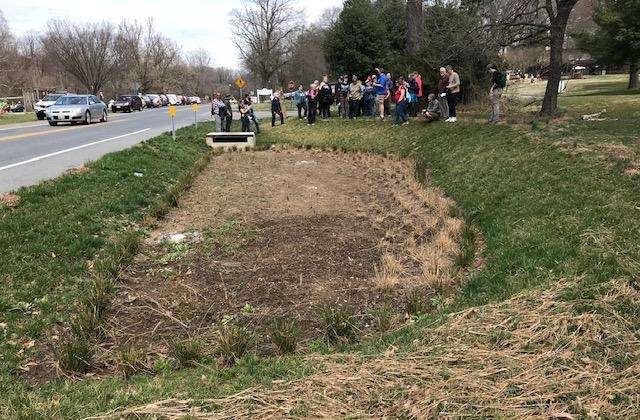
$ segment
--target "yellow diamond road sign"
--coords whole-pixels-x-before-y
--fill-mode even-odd
[[[191,107],[194,112],[197,112],[199,108],[199,106],[196,102],[195,104],[192,104]]]
[[[168,109],[169,116],[174,117],[176,116],[176,107],[174,106],[169,106]]]
[[[235,82],[236,86],[240,89],[243,89],[245,86],[246,88],[246,82],[243,78],[239,77],[235,80]]]

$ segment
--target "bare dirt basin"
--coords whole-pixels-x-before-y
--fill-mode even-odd
[[[207,343],[222,324],[239,321],[257,333],[258,353],[270,354],[276,351],[267,333],[274,320],[283,317],[297,320],[305,342],[322,337],[320,310],[327,307],[343,308],[356,316],[362,334],[375,327],[375,310],[389,308],[401,320],[405,315],[408,296],[416,291],[427,297],[455,290],[464,274],[454,264],[460,252],[459,240],[463,221],[453,216],[454,203],[435,188],[425,188],[413,179],[413,167],[405,162],[362,154],[329,153],[304,150],[282,150],[246,153],[229,153],[216,157],[202,173],[174,211],[152,232],[132,267],[124,273],[109,321],[107,348],[129,345],[144,349],[149,354],[166,354],[170,341],[193,336]]]

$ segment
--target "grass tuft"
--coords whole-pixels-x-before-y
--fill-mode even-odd
[[[224,366],[233,366],[236,362],[239,359],[246,355],[254,344],[255,340],[254,334],[250,330],[244,326],[234,325],[223,325],[217,334],[217,348],[218,354],[221,358],[221,361]]]
[[[353,314],[347,310],[342,308],[336,308],[329,306],[325,306],[321,311],[321,322],[328,342],[332,344],[337,344],[343,342],[355,342],[357,339],[357,333],[358,329]]]
[[[281,354],[290,354],[295,352],[297,347],[300,336],[300,331],[296,321],[293,319],[282,318],[275,321],[274,325],[271,332],[271,336],[272,340],[277,347]]]
[[[181,367],[192,367],[202,360],[203,355],[202,344],[198,339],[186,339],[184,340],[177,340],[171,343],[171,355]]]
[[[117,370],[122,373],[125,378],[129,378],[133,375],[147,370],[145,352],[140,349],[137,349],[132,346],[127,346],[117,350],[115,354],[114,361]]]
[[[426,299],[423,294],[418,290],[414,289],[407,294],[405,306],[406,313],[412,316],[419,316],[427,313],[429,305]]]
[[[84,373],[88,371],[91,365],[94,355],[94,351],[89,341],[81,338],[72,338],[62,343],[57,353],[57,357],[60,368],[64,371],[70,373]]]

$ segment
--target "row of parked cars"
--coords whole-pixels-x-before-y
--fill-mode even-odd
[[[67,93],[49,93],[34,105],[36,116],[39,120],[43,120],[47,118],[52,126],[57,124],[58,119],[51,119],[48,111],[52,106],[66,105],[69,100],[65,99],[69,97],[80,98],[85,98],[80,102],[87,102],[83,105],[89,105],[89,101],[94,99],[104,106],[105,112],[109,109],[113,112],[124,112],[141,111],[145,108],[154,108],[171,105],[176,105],[201,104],[201,98],[194,96],[167,94],[144,94],[146,95],[132,94],[118,95],[116,99],[111,101],[106,105],[94,95],[78,95]],[[74,122],[78,118],[69,120]],[[87,114],[82,114],[83,119]],[[97,112],[96,108],[93,112]],[[103,115],[98,113],[100,117]]]
[[[120,111],[125,112],[131,112],[135,110],[140,111],[145,108],[154,108],[171,105],[179,105],[200,104],[202,101],[200,97],[192,96],[169,94],[146,94],[144,95],[119,95],[116,100],[110,102],[109,106],[113,113]]]

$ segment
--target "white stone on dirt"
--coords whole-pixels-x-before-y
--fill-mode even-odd
[[[308,160],[310,161],[304,160],[299,161],[295,162],[295,166],[299,166],[306,165],[316,164],[317,162],[313,160]]]
[[[189,232],[185,233],[168,233],[163,235],[158,238],[158,243],[166,242],[175,244],[182,243],[196,243],[202,241],[202,235],[197,232]]]

